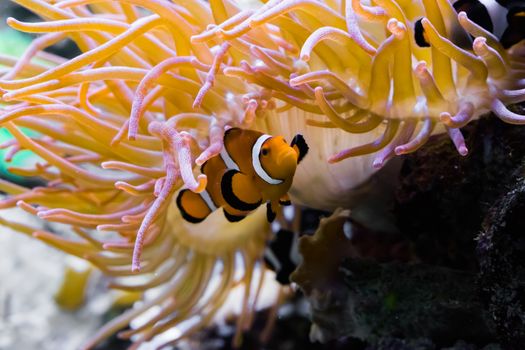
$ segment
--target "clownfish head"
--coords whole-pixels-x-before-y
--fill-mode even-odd
[[[259,157],[262,167],[268,174],[271,178],[285,181],[286,180],[293,177],[298,163],[298,155],[292,147],[286,143],[285,139],[281,136],[278,136],[270,138],[264,142],[259,153]]]
[[[295,137],[291,145],[287,144],[286,140],[281,136],[276,136],[262,135],[257,141],[252,151],[254,168],[258,176],[267,183],[271,185],[279,185],[285,183],[289,185],[295,173],[298,163],[306,153],[308,148],[301,135]],[[300,138],[300,147],[297,143],[298,138]]]

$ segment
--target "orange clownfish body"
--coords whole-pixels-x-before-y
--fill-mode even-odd
[[[270,136],[257,131],[235,128],[226,131],[224,137],[224,147],[220,154],[206,161],[201,168],[201,172],[207,176],[208,182],[205,191],[199,193],[195,193],[187,189],[180,191],[176,201],[183,218],[189,222],[196,223],[203,221],[206,217],[218,208],[222,207],[226,218],[231,222],[236,222],[241,220],[263,203],[267,202],[267,217],[269,221],[274,221],[276,205],[290,205],[287,193],[291,186],[297,165],[307,153],[308,147],[301,135],[296,135],[289,146],[282,136]]]

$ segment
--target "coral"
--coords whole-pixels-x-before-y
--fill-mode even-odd
[[[327,290],[332,289],[332,285],[337,278],[338,270],[339,265],[345,257],[349,255],[352,248],[345,236],[341,234],[343,227],[349,218],[349,212],[344,210],[336,210],[330,217],[321,219],[318,228],[313,236],[304,236],[299,239],[299,250],[301,254],[305,258],[302,264],[298,268],[290,277],[292,281],[298,283],[305,292],[309,294],[318,289],[323,290]]]
[[[337,289],[338,281],[341,277],[340,264],[347,258],[373,259],[381,262],[395,259],[401,261],[408,261],[413,257],[409,246],[398,235],[387,232],[379,232],[371,231],[369,227],[364,227],[350,218],[349,210],[336,209],[330,216],[324,217],[324,213],[303,213],[303,217],[312,220],[316,215],[321,217],[314,232],[308,232],[309,221],[302,222],[301,229],[305,234],[299,239],[299,250],[304,259],[291,276],[292,281],[298,283],[307,295],[313,292],[323,292]]]

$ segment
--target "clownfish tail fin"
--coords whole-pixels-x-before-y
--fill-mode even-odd
[[[274,221],[276,217],[276,213],[273,209],[271,203],[272,202],[267,202],[266,207],[266,216],[269,223],[270,221],[270,223]]]
[[[298,154],[298,163],[305,157],[308,152],[309,148],[304,138],[301,134],[297,134],[293,139],[291,143],[291,147],[295,149]]]
[[[214,205],[211,200],[211,199],[206,191],[199,193],[195,193],[187,189],[185,189],[180,191],[177,197],[176,202],[178,208],[183,218],[187,221],[191,223],[199,223],[203,221],[215,208],[210,208],[210,205]],[[207,199],[212,203],[207,203]]]
[[[223,212],[226,219],[230,222],[238,222],[242,220],[247,216],[243,215],[235,215],[231,214],[223,208]]]

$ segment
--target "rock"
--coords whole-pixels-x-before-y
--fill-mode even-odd
[[[397,200],[394,211],[400,232],[413,242],[414,250],[417,256],[422,262],[464,270],[477,271],[477,262],[474,239],[481,229],[481,224],[490,207],[505,193],[511,188],[516,179],[525,156],[525,128],[512,126],[499,121],[494,115],[471,124],[463,129],[469,150],[468,156],[462,158],[457,152],[446,135],[437,135],[430,140],[425,147],[406,157],[401,172],[400,186],[397,191]]]
[[[345,333],[354,332],[355,336],[364,337],[369,340],[377,337],[394,336],[405,339],[413,340],[423,337],[430,339],[438,346],[447,346],[459,339],[463,339],[478,343],[487,343],[495,339],[492,323],[486,313],[480,300],[476,297],[477,293],[475,281],[476,275],[469,272],[421,264],[391,263],[381,264],[371,261],[347,259],[340,268],[347,272],[344,280],[347,292],[345,308],[352,311],[347,313],[354,316],[349,323],[339,325],[339,329],[345,328]]]
[[[525,220],[520,220],[525,214],[525,182],[522,178],[525,155],[525,129],[506,125],[493,116],[471,124],[464,131],[470,152],[467,157],[460,157],[446,136],[437,135],[421,150],[404,158],[394,212],[400,235],[380,234],[359,227],[360,237],[370,237],[358,242],[345,239],[344,226],[350,220],[339,212],[326,219],[314,235],[301,238],[300,248],[304,261],[291,277],[304,292],[311,305],[313,325],[310,336],[324,342],[336,339],[357,338],[368,344],[369,350],[376,349],[522,349],[525,342]],[[373,249],[363,250],[363,241],[373,242]]]
[[[479,258],[480,270],[478,282],[485,303],[493,319],[502,342],[506,349],[523,349],[525,342],[525,209],[525,180],[521,179],[491,210],[484,223],[484,229],[478,238],[477,253]]]

